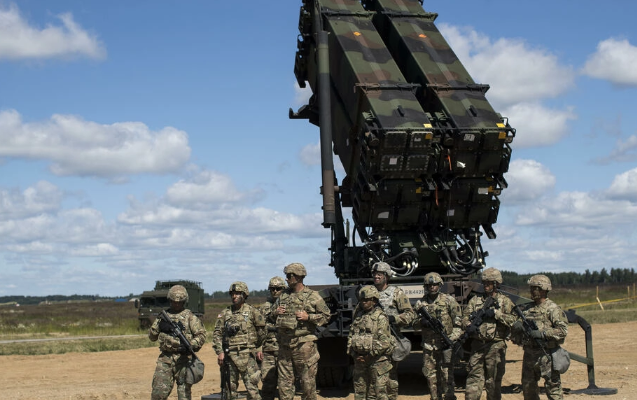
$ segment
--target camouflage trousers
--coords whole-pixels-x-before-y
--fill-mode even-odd
[[[389,400],[397,400],[399,387],[398,380],[398,362],[390,360],[392,367],[390,371],[389,370],[389,375],[387,383],[387,394]]]
[[[473,340],[471,344],[471,355],[469,359],[468,366],[469,371],[466,381],[466,385],[465,400],[480,400],[483,389],[486,389],[486,400],[501,400],[501,387],[502,379],[505,373],[506,351],[507,346],[505,341],[498,341],[484,342],[477,340]]]
[[[261,375],[262,387],[261,394],[262,400],[273,400],[277,394],[277,382],[278,378],[277,367],[278,351],[263,351],[263,359],[261,363]]]
[[[231,388],[231,399],[233,400],[237,399],[237,394],[239,378],[241,378],[247,391],[247,400],[261,400],[258,387],[260,380],[260,371],[255,358],[251,351],[245,351],[239,352],[231,350],[229,353],[230,358],[230,362],[228,363]]]
[[[301,398],[304,400],[317,400],[316,387],[316,377],[318,365],[318,361],[320,357],[315,342],[310,341],[296,344],[284,345],[280,343],[278,365],[278,378],[279,396],[280,400],[293,400],[295,392],[295,377],[299,379],[302,392]]]
[[[542,377],[544,380],[546,395],[549,400],[563,400],[563,396],[560,373],[552,369],[552,360],[550,356],[545,355],[541,349],[525,348],[523,357],[522,374],[521,382],[524,396],[524,400],[539,400],[539,391],[538,382]]]
[[[374,361],[370,362],[356,362],[354,367],[353,376],[353,384],[355,393],[354,400],[367,400],[371,399],[378,400],[388,400],[388,393],[387,393],[389,377],[389,372],[392,368],[392,363],[388,360],[378,362]]]
[[[191,385],[185,383],[185,373],[189,358],[187,355],[170,355],[162,352],[157,361],[155,372],[153,378],[152,385],[151,400],[167,400],[175,383],[177,383],[178,400],[191,400]]]
[[[452,349],[442,350],[433,347],[426,343],[423,346],[423,366],[422,371],[427,381],[430,393],[431,400],[440,400],[444,397],[445,400],[456,399],[454,392],[455,388],[454,371],[452,359]]]

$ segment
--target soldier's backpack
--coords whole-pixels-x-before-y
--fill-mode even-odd
[[[192,358],[188,364],[186,368],[185,379],[186,383],[191,385],[195,384],[199,382],[203,379],[204,373],[204,363],[197,358]]]
[[[410,340],[395,330],[393,326],[390,325],[391,332],[394,339],[394,350],[391,355],[391,359],[395,362],[401,361],[407,357],[410,354],[412,345]]]
[[[553,369],[561,374],[565,373],[569,369],[570,363],[570,356],[567,350],[563,349],[560,345],[552,353],[552,365]]]

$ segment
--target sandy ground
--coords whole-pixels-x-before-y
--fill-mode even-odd
[[[155,347],[137,350],[91,353],[72,353],[61,355],[31,356],[0,356],[3,371],[0,375],[0,398],[14,400],[31,400],[38,399],[57,400],[150,399],[150,387],[158,351]],[[595,357],[595,382],[599,388],[617,388],[617,394],[603,396],[593,396],[573,393],[588,387],[587,368],[582,363],[573,362],[570,369],[563,377],[563,386],[572,392],[566,398],[577,399],[601,398],[612,400],[637,400],[637,325],[637,321],[619,324],[593,325],[593,333]],[[400,399],[423,398],[428,399],[424,382],[421,376],[419,355],[415,354],[400,364]],[[522,351],[516,345],[509,344],[507,369],[503,384],[503,399],[521,399],[522,395],[517,391],[520,383]],[[206,375],[203,381],[193,387],[193,400],[199,400],[201,396],[219,392],[219,373],[214,353],[209,345],[200,351],[200,356],[207,366]],[[578,326],[571,325],[565,348],[578,354],[585,355],[584,334]],[[321,390],[318,396],[323,399],[345,398],[353,400],[353,392],[348,388],[337,390]],[[463,387],[457,389],[458,400],[464,398]],[[174,389],[170,399],[178,399]]]

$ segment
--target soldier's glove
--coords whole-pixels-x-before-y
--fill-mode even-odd
[[[484,316],[487,318],[495,318],[495,310],[494,308],[490,308],[485,311]]]
[[[512,331],[515,333],[519,333],[524,331],[524,326],[522,321],[516,321],[512,326]]]
[[[424,316],[420,321],[422,329],[423,328],[431,328],[432,326],[428,319],[427,320]]]
[[[388,319],[390,324],[394,324],[396,321],[396,317],[394,315],[390,315],[389,317],[388,315]]]
[[[159,324],[159,331],[167,334],[171,334],[173,329],[172,325],[168,322],[163,319],[162,318]]]
[[[532,330],[530,333],[531,338],[536,339],[545,339],[545,335],[544,331],[538,330]]]
[[[477,334],[479,330],[479,328],[477,325],[473,324],[472,324],[468,326],[466,330],[466,333],[471,336]]]
[[[182,344],[181,343],[176,351],[182,354],[189,354],[189,350]]]

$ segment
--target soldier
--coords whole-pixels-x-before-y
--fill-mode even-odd
[[[453,351],[450,346],[445,345],[442,335],[436,332],[429,321],[425,317],[419,318],[417,315],[412,324],[413,328],[422,328],[423,366],[423,373],[428,383],[431,400],[439,400],[443,395],[445,400],[457,399],[454,394],[455,384],[454,378]],[[441,293],[440,289],[443,282],[441,276],[437,273],[433,272],[425,275],[424,280],[425,295],[415,304],[414,309],[417,313],[423,306],[430,315],[441,323],[445,335],[452,341],[457,340],[461,334],[461,310],[455,298],[447,294]]]
[[[263,345],[263,358],[261,364],[261,374],[262,386],[261,395],[263,400],[273,400],[277,393],[277,381],[278,377],[277,370],[277,362],[279,347],[276,338],[276,327],[269,320],[269,315],[273,305],[282,292],[286,287],[285,279],[277,276],[270,279],[268,288],[270,296],[260,309],[267,321],[266,326],[267,335]]]
[[[395,274],[388,263],[382,262],[378,262],[372,265],[372,275],[375,287],[379,293],[379,304],[389,318],[389,322],[395,327],[398,333],[402,327],[407,326],[414,320],[415,314],[407,297],[402,289],[389,284],[390,278]],[[391,359],[392,368],[389,374],[387,393],[389,400],[396,400],[398,396],[398,378],[397,374],[398,362]]]
[[[307,274],[304,266],[299,263],[293,263],[286,266],[284,270],[288,287],[275,302],[270,317],[277,329],[277,341],[279,345],[278,376],[279,400],[293,400],[295,392],[295,378],[299,379],[302,392],[302,400],[316,400],[316,376],[318,365],[319,355],[316,344],[317,337],[315,333],[317,327],[326,324],[330,317],[330,311],[326,304],[319,294],[304,285],[303,280]]]
[[[152,342],[159,340],[159,347],[161,351],[157,361],[156,369],[153,378],[151,400],[164,400],[168,398],[176,381],[177,385],[178,400],[191,400],[191,385],[185,381],[186,368],[192,357],[176,337],[172,336],[172,326],[160,318],[156,318],[149,330],[149,338]],[[170,307],[167,312],[171,320],[182,325],[184,335],[191,345],[194,351],[198,351],[206,341],[206,331],[202,321],[188,309],[185,309],[185,304],[188,299],[188,293],[182,285],[175,285],[170,288],[167,297],[170,302]]]
[[[529,306],[522,310],[522,316],[538,328],[527,333],[522,320],[516,321],[512,327],[512,339],[514,343],[523,345],[524,350],[521,382],[524,396],[524,400],[539,400],[539,393],[538,382],[540,378],[544,378],[545,390],[549,400],[562,400],[563,396],[560,373],[553,368],[552,352],[564,343],[568,328],[568,321],[562,309],[555,303],[548,298],[548,293],[552,288],[550,280],[546,275],[534,275],[528,281],[531,297],[533,301]]]
[[[218,315],[213,334],[212,346],[218,357],[218,365],[223,366],[225,361],[229,371],[231,390],[230,399],[236,400],[239,376],[247,389],[247,400],[260,400],[258,387],[260,380],[260,373],[254,354],[257,347],[261,346],[265,336],[265,319],[259,310],[246,303],[249,293],[248,286],[243,282],[235,282],[230,285],[229,294],[233,303]],[[262,353],[256,351],[256,357],[262,359]],[[229,360],[224,359],[227,355]]]
[[[498,291],[503,281],[500,271],[494,268],[488,268],[482,272],[482,282],[484,289],[484,295],[478,295],[471,298],[464,310],[463,317],[463,325],[466,329],[466,335],[471,338],[471,354],[468,367],[469,371],[466,381],[465,400],[480,400],[483,388],[486,388],[487,400],[501,400],[501,384],[505,371],[506,344],[505,340],[509,335],[511,326],[517,318],[513,313],[514,304],[508,297]],[[493,306],[485,308],[485,303],[489,298],[493,298]]]
[[[355,318],[350,327],[347,348],[347,353],[351,355],[355,361],[353,374],[355,395],[355,400],[363,400],[371,398],[379,400],[388,400],[387,392],[389,373],[392,367],[390,357],[395,345],[390,332],[389,321],[379,304],[379,291],[373,286],[364,286],[359,293],[359,304]]]

